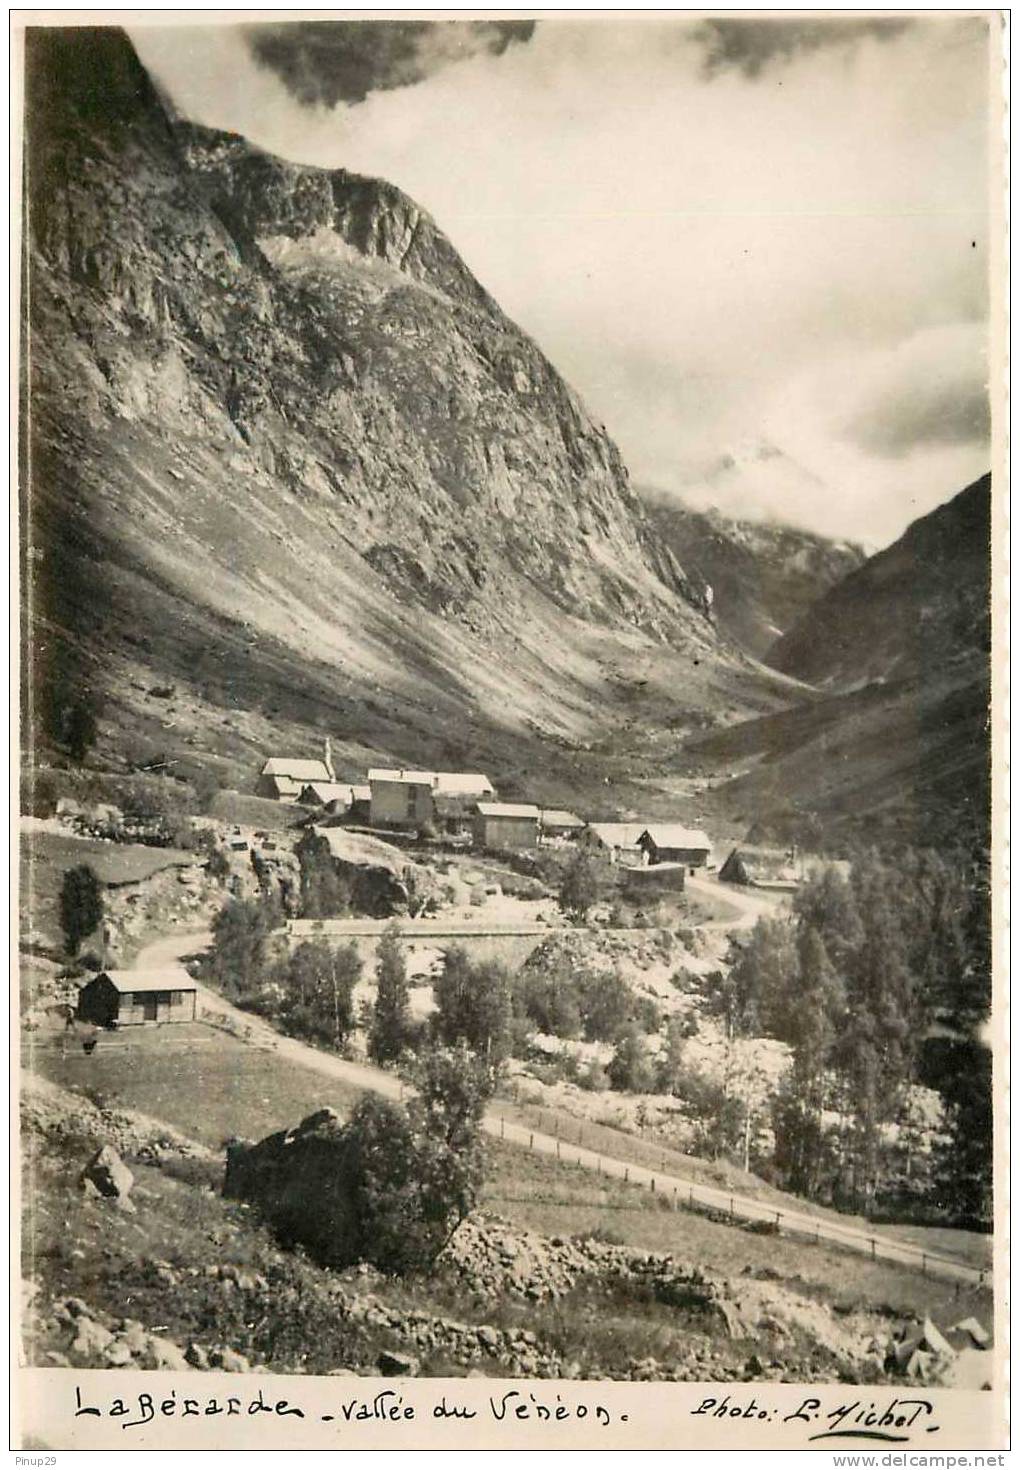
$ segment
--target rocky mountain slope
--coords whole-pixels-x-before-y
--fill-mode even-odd
[[[775,703],[775,695],[706,618],[701,593],[646,521],[615,446],[535,346],[501,313],[430,218],[390,184],[271,159],[238,138],[171,121],[127,40],[118,30],[28,31],[24,378],[31,394],[22,437],[25,632],[35,641],[26,669],[31,736],[44,742],[60,720],[60,706],[90,688],[101,702],[99,750],[113,760],[135,738],[171,753],[207,752],[238,780],[269,747],[312,752],[328,730],[344,775],[378,757],[527,767],[528,741],[581,749],[614,723],[615,668],[648,665],[639,698],[728,718]]]
[[[964,674],[979,673],[990,652],[990,478],[987,474],[931,513],[914,522],[897,542],[874,556],[831,589],[772,648],[767,659],[775,668],[818,686],[846,689],[877,681],[919,677],[939,679],[962,663]]]
[[[697,741],[697,758],[729,774],[717,795],[730,816],[770,834],[818,839],[819,833],[955,845],[987,845],[990,807],[989,695],[990,691],[990,477],[986,475],[930,514],[912,524],[898,542],[868,560],[824,595],[769,652],[769,660],[783,671],[814,686],[819,693],[791,710],[765,716]]]
[[[699,510],[673,495],[641,487],[648,517],[663,545],[678,559],[693,582],[710,592],[712,613],[720,629],[754,657],[763,657],[775,641],[824,593],[863,562],[866,555],[860,547],[775,522],[737,519],[713,509]]]

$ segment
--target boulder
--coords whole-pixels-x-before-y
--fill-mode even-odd
[[[418,1373],[420,1366],[418,1358],[409,1354],[400,1354],[387,1351],[382,1351],[377,1358],[377,1367],[380,1374],[385,1377],[400,1376],[413,1376]]]
[[[78,1318],[76,1323],[77,1331],[75,1338],[71,1345],[70,1351],[78,1356],[89,1358],[104,1354],[113,1342],[113,1334],[101,1324],[86,1316]]]
[[[140,1366],[159,1371],[187,1371],[192,1368],[183,1350],[175,1343],[162,1339],[150,1333],[140,1358]]]
[[[115,1148],[107,1144],[98,1151],[82,1171],[81,1180],[83,1186],[91,1185],[104,1198],[128,1198],[135,1179]]]
[[[251,1364],[247,1357],[228,1347],[212,1349],[208,1356],[208,1362],[210,1367],[226,1372],[245,1373],[251,1371]]]

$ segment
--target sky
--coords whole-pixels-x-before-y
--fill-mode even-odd
[[[784,20],[611,15],[508,22],[295,22],[178,28],[128,26],[143,61],[182,115],[233,132],[293,161],[385,177],[427,209],[502,308],[532,335],[620,446],[634,483],[734,514],[778,519],[877,548],[988,469],[988,21],[961,15],[904,16]]]

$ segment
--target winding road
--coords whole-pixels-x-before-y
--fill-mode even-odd
[[[767,1223],[811,1241],[830,1243],[872,1259],[891,1262],[942,1278],[975,1286],[986,1282],[988,1271],[880,1233],[843,1225],[832,1219],[789,1209],[693,1181],[682,1176],[603,1156],[595,1151],[513,1122],[501,1114],[498,1104],[489,1109],[482,1123],[487,1134],[596,1173],[648,1188],[672,1200],[677,1205],[700,1206],[745,1221]],[[237,1008],[209,988],[199,984],[199,1014],[210,1020],[226,1017],[249,1044],[269,1049],[304,1069],[398,1100],[406,1087],[390,1073],[317,1050],[293,1038],[283,1036],[258,1017]],[[132,968],[145,972],[180,969],[184,974],[183,959],[207,948],[213,939],[210,930],[170,935],[144,947]],[[752,926],[763,913],[774,913],[777,901],[756,895],[726,892],[742,912],[737,921],[716,920],[711,923],[731,929]],[[714,897],[716,889],[708,879],[689,880],[695,890],[703,885]]]

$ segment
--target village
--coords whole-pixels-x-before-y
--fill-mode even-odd
[[[302,1129],[366,1091],[397,1101],[406,1095],[402,1069],[378,1064],[372,1020],[387,945],[397,944],[407,983],[407,1036],[423,1038],[442,1019],[444,980],[452,968],[481,993],[495,985],[515,999],[500,1084],[481,1125],[499,1162],[484,1198],[504,1222],[495,1257],[485,1215],[457,1233],[456,1269],[489,1293],[508,1260],[519,1274],[509,1291],[558,1296],[563,1250],[528,1231],[554,1228],[536,1201],[560,1197],[572,1169],[593,1182],[562,1195],[600,1202],[557,1210],[601,1230],[631,1198],[635,1225],[662,1206],[708,1216],[720,1241],[701,1248],[722,1267],[766,1229],[810,1242],[823,1277],[834,1259],[880,1260],[902,1280],[904,1309],[930,1274],[925,1296],[943,1323],[985,1299],[984,1252],[944,1252],[870,1229],[858,1216],[820,1211],[757,1177],[773,1145],[771,1115],[789,1068],[790,1047],[767,1036],[736,1033],[722,999],[741,950],[753,944],[757,921],[782,915],[800,887],[827,870],[845,877],[850,865],[753,843],[732,845],[721,863],[705,829],[668,820],[602,821],[524,801],[502,802],[496,784],[482,773],[370,767],[365,782],[336,780],[328,741],[320,759],[269,756],[252,779],[252,794],[222,792],[171,830],[193,846],[167,846],[166,782],[151,776],[130,816],[112,802],[58,796],[50,816],[23,819],[37,862],[31,929],[23,936],[25,1063],[32,1105],[43,1118],[98,1104],[84,1128],[107,1139],[135,1139],[158,1118],[158,1144],[109,1146],[83,1187],[145,1210],[144,1194],[127,1183],[143,1161],[199,1145],[168,1140],[198,1133],[204,1147],[239,1131],[256,1137],[307,1114]],[[836,1350],[898,1377],[980,1380],[987,1361],[980,1323],[946,1334],[932,1322],[887,1341],[866,1309],[855,1332],[831,1334]],[[50,853],[60,874],[85,860],[101,878],[103,914],[68,965],[39,881]],[[287,992],[316,953],[342,987],[343,1028],[308,1027],[289,1007]],[[266,959],[250,958],[242,972],[217,969],[224,913],[251,914],[273,911]],[[913,1169],[939,1136],[937,1095],[914,1088]],[[424,1372],[418,1326],[390,1314],[405,1335],[383,1372]],[[495,1360],[513,1374],[539,1360],[500,1337]],[[231,1358],[231,1349],[188,1348],[190,1368]],[[770,1321],[801,1309],[776,1290]],[[567,876],[582,870],[592,883],[573,903]],[[666,1216],[646,1238],[659,1245],[675,1233]],[[514,1206],[521,1169],[542,1171]],[[481,1350],[472,1338],[458,1360],[469,1366]],[[742,1343],[762,1336],[754,1325],[735,1328]],[[100,1354],[122,1350],[111,1318],[109,1343]],[[790,1337],[768,1373],[790,1360]],[[816,1307],[810,1331],[829,1318]],[[886,1146],[903,1152],[894,1128]]]

